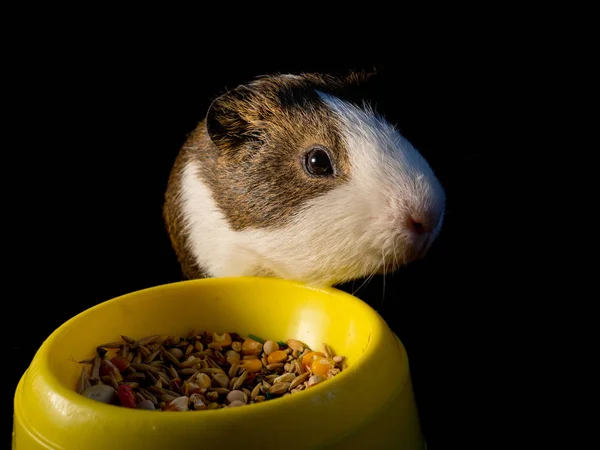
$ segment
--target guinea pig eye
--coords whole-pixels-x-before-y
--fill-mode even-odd
[[[316,147],[308,151],[305,156],[305,169],[310,175],[317,176],[329,176],[334,174],[332,163],[328,152],[322,148]]]

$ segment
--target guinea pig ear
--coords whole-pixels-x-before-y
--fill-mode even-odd
[[[208,133],[212,141],[222,150],[233,149],[250,140],[256,140],[255,125],[257,118],[256,106],[252,100],[253,96],[251,90],[243,86],[240,86],[220,96],[214,100],[209,107],[206,117],[206,124]]]
[[[381,88],[380,84],[381,78],[378,72],[374,71],[354,71],[345,76],[338,91],[340,95],[344,96],[361,98],[367,100],[372,100],[377,97]]]
[[[370,85],[378,81],[378,73],[376,70],[368,71],[362,70],[360,71],[352,71],[347,75],[343,79],[345,85],[350,86],[354,86],[356,87]]]

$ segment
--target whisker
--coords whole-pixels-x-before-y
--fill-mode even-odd
[[[368,275],[363,281],[359,287],[355,290],[353,290],[352,295],[356,295],[364,285],[368,282],[370,275]]]
[[[376,274],[377,269],[374,269],[372,273],[367,276],[363,282],[359,287],[353,294],[354,295],[362,288],[366,286],[373,278]]]
[[[398,268],[398,263],[396,245],[396,239],[393,239],[392,244],[393,244],[392,249],[393,247],[393,255],[394,259],[393,260],[395,269],[397,266]]]
[[[377,311],[379,311],[379,309],[383,307],[384,300],[385,296],[385,287],[386,267],[386,260],[387,252],[385,252],[385,248],[382,248],[382,255],[383,269],[382,288],[382,292],[381,303]]]

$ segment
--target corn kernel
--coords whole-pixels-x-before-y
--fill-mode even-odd
[[[218,334],[215,332],[212,337],[213,337],[213,343],[221,346],[222,347],[226,347],[232,344],[232,340],[230,334],[228,333]]]
[[[302,357],[302,365],[310,369],[312,364],[315,359],[319,358],[323,358],[326,356],[321,352],[313,351],[306,354]]]
[[[278,350],[273,352],[268,355],[267,360],[269,364],[273,364],[280,363],[286,360],[287,356],[288,356],[286,351],[282,350]]]
[[[242,347],[242,353],[245,355],[259,355],[263,349],[263,345],[259,342],[249,338],[243,342]]]
[[[240,362],[240,367],[244,369],[248,372],[251,373],[255,373],[261,371],[262,367],[262,363],[260,359],[245,359]]]
[[[318,358],[313,361],[311,366],[311,370],[314,375],[319,375],[326,376],[329,370],[335,367],[334,363],[327,358]]]

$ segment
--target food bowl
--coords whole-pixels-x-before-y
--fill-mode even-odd
[[[391,449],[420,450],[425,448],[414,399],[406,352],[401,342],[372,308],[357,298],[334,288],[317,289],[295,282],[271,278],[242,277],[193,280],[158,286],[135,292],[101,303],[77,315],[55,330],[41,346],[18,384],[14,398],[13,449],[113,450],[122,449],[256,449]],[[79,395],[75,389],[82,367],[77,361],[93,357],[97,345],[119,339],[122,334],[137,337],[159,334],[184,335],[191,329],[237,332],[242,335],[252,334],[274,340],[299,339],[315,350],[325,341],[336,354],[346,356],[347,368],[336,376],[296,394],[238,407],[199,411],[172,412],[132,409],[98,402]]]

